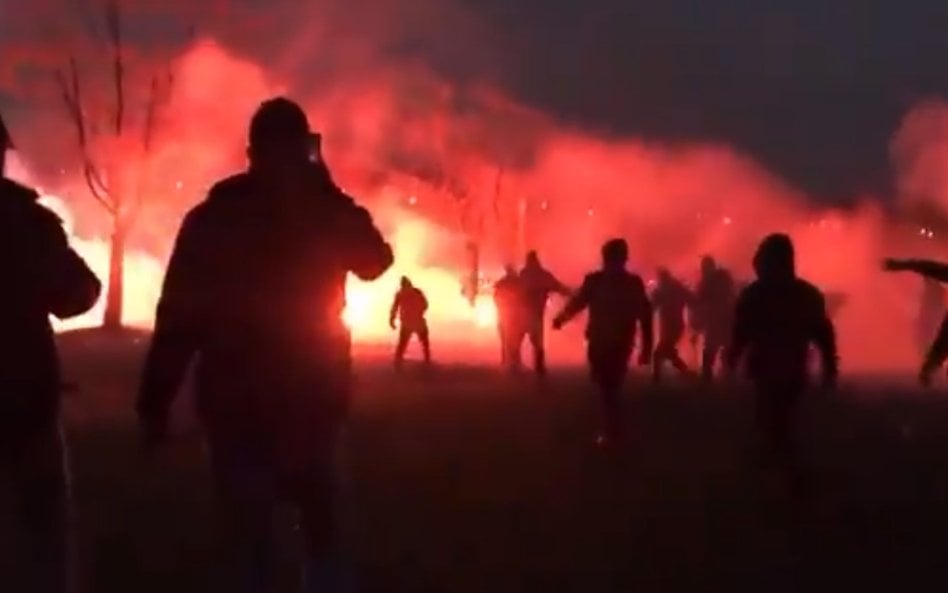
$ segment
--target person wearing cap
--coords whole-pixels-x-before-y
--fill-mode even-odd
[[[545,337],[545,313],[550,294],[555,293],[568,298],[572,292],[549,271],[543,267],[536,251],[530,251],[527,255],[525,265],[519,275],[524,315],[512,348],[517,348],[518,354],[524,338],[528,338],[534,352],[534,370],[539,377],[546,376]]]
[[[0,271],[5,283],[0,295],[0,489],[14,502],[16,554],[3,556],[0,563],[8,562],[15,573],[1,583],[17,583],[8,590],[55,592],[69,591],[73,583],[70,552],[68,471],[60,415],[61,376],[54,335],[49,319],[50,314],[64,320],[85,313],[95,305],[102,287],[99,281],[80,256],[70,248],[59,217],[38,203],[38,193],[1,175],[0,180]],[[0,118],[0,174],[4,169],[7,151],[13,147],[8,131]]]
[[[794,247],[790,237],[784,234],[772,234],[762,241],[755,254],[753,264],[757,279],[742,291],[737,302],[731,345],[725,357],[726,366],[732,374],[746,358],[746,371],[754,387],[757,427],[763,443],[761,460],[770,468],[791,472],[791,477],[798,478],[793,422],[798,402],[808,382],[808,363],[810,348],[815,346],[821,356],[822,383],[825,389],[835,388],[838,372],[838,363],[834,326],[827,312],[825,297],[819,289],[796,275]]]
[[[393,253],[368,214],[334,184],[302,108],[286,98],[264,101],[250,121],[248,170],[215,184],[206,199],[186,215],[173,250],[158,305],[153,339],[145,362],[137,407],[146,449],[151,451],[167,437],[169,409],[189,367],[194,362],[198,416],[206,432],[213,472],[235,555],[232,564],[241,591],[269,591],[272,567],[271,518],[278,500],[297,506],[306,543],[305,582],[306,591],[347,592],[353,585],[339,542],[337,459],[351,393],[351,336],[342,319],[347,273],[368,281],[380,277],[393,263]]]
[[[650,364],[653,347],[653,310],[641,277],[627,270],[628,246],[624,239],[612,239],[602,247],[602,269],[586,276],[580,289],[553,320],[553,327],[557,330],[587,308],[588,318],[586,330],[587,357],[592,379],[600,390],[604,420],[604,431],[597,439],[598,444],[609,445],[622,436],[623,424],[622,388],[636,339],[637,329],[642,333],[639,363],[644,366]]]

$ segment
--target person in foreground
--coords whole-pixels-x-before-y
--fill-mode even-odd
[[[601,444],[610,444],[622,436],[623,426],[622,388],[635,342],[637,327],[641,328],[642,336],[639,363],[645,367],[650,363],[653,344],[652,307],[647,295],[645,285],[641,278],[627,270],[628,246],[624,239],[612,239],[602,247],[602,269],[586,276],[580,289],[569,301],[553,321],[553,329],[558,329],[588,307],[588,322],[586,330],[587,357],[592,379],[600,390],[605,430],[596,440]]]
[[[302,109],[285,98],[265,101],[251,120],[249,135],[249,170],[216,184],[205,201],[188,213],[181,227],[168,268],[156,314],[155,334],[146,359],[137,407],[146,447],[151,450],[166,438],[170,406],[192,361],[196,362],[195,377],[198,413],[207,434],[212,467],[234,554],[230,568],[240,582],[229,590],[269,591],[272,565],[271,519],[275,504],[281,499],[298,506],[307,549],[304,570],[305,591],[326,593],[351,590],[353,576],[341,553],[335,507],[336,457],[350,396],[351,337],[342,320],[347,272],[369,281],[383,274],[393,262],[392,252],[367,213],[333,183]]]
[[[0,534],[0,541],[10,539],[16,546],[14,553],[2,552],[0,582],[7,584],[10,591],[51,593],[74,590],[70,549],[68,472],[60,414],[61,372],[49,316],[67,319],[88,312],[97,302],[101,288],[100,282],[77,253],[70,248],[59,217],[38,203],[38,193],[0,175],[0,269],[5,285],[0,294],[0,489],[15,502],[15,534]],[[0,119],[0,174],[4,171],[6,151],[13,147],[6,129]]]
[[[774,234],[765,238],[756,251],[752,264],[758,278],[742,291],[737,302],[731,347],[726,354],[726,366],[732,373],[746,357],[746,367],[754,389],[757,425],[763,444],[763,460],[768,467],[791,472],[791,476],[796,480],[798,470],[794,437],[794,418],[798,402],[807,384],[808,376],[808,359],[811,346],[815,346],[820,353],[823,388],[835,389],[838,372],[838,364],[834,326],[827,313],[825,299],[819,288],[796,276],[794,247],[788,235]]]

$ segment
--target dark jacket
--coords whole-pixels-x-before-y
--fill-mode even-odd
[[[70,248],[58,217],[37,202],[38,193],[4,178],[0,178],[0,273],[4,279],[4,287],[0,294],[0,421],[0,440],[14,433],[23,436],[56,421],[59,406],[60,372],[53,332],[49,320],[51,314],[61,319],[77,316],[91,309],[99,297],[101,284],[82,259]]]
[[[570,289],[563,284],[549,271],[538,265],[528,265],[519,273],[519,278],[523,305],[526,313],[535,316],[543,316],[550,293],[557,293],[567,297],[570,293]]]
[[[157,311],[153,341],[145,365],[138,405],[140,416],[164,418],[191,362],[196,361],[197,408],[212,440],[265,438],[293,419],[312,426],[335,419],[344,411],[348,399],[351,337],[340,318],[345,304],[345,279],[349,271],[366,281],[380,276],[393,262],[392,252],[373,223],[369,214],[327,180],[315,174],[305,182],[296,212],[281,216],[271,201],[276,188],[258,175],[246,172],[216,184],[206,200],[186,215],[171,257]]]
[[[795,388],[802,387],[806,380],[808,357],[811,346],[816,346],[821,355],[824,379],[835,381],[838,371],[835,331],[827,311],[824,295],[814,286],[796,276],[792,248],[781,245],[770,245],[765,241],[755,258],[758,279],[743,290],[739,297],[736,308],[734,328],[727,360],[730,367],[734,368],[743,356],[747,355],[747,368],[752,379],[772,385]]]
[[[678,334],[684,329],[685,317],[685,310],[694,304],[694,295],[684,284],[672,278],[670,281],[660,283],[653,292],[651,301],[659,319],[662,333],[666,335]]]
[[[693,329],[700,331],[715,337],[720,337],[729,333],[732,326],[736,296],[736,289],[735,282],[730,272],[723,268],[718,268],[702,277],[696,290],[692,321]]]
[[[423,292],[414,286],[402,288],[397,293],[391,308],[390,318],[393,322],[396,317],[399,319],[402,328],[418,328],[425,325],[425,314],[428,308],[428,302]]]
[[[641,326],[643,350],[651,352],[653,344],[652,306],[648,298],[644,283],[640,277],[624,270],[605,270],[592,273],[586,276],[580,290],[572,297],[558,317],[559,322],[565,322],[579,313],[588,308],[588,319],[586,331],[587,341],[591,344],[612,345],[629,348],[634,344],[637,325]]]

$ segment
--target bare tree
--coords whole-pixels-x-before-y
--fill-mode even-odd
[[[124,283],[124,259],[127,240],[140,215],[147,191],[146,187],[150,160],[161,109],[168,104],[174,77],[170,66],[159,68],[151,77],[144,104],[132,106],[144,109],[139,119],[132,125],[127,102],[130,96],[120,0],[108,0],[104,10],[105,44],[110,54],[109,69],[112,88],[110,105],[92,110],[85,99],[79,67],[75,56],[70,57],[66,68],[57,70],[56,77],[67,113],[76,130],[84,182],[90,194],[109,216],[111,223],[109,268],[103,328],[111,329],[122,328]],[[95,39],[102,40],[90,21],[85,25]]]

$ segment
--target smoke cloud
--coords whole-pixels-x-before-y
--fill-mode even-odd
[[[142,181],[146,210],[132,236],[133,252],[164,262],[183,213],[201,199],[212,182],[243,167],[246,122],[261,99],[284,93],[302,101],[314,126],[324,133],[324,152],[340,183],[372,209],[399,251],[397,268],[374,289],[352,288],[377,327],[399,273],[412,273],[442,300],[436,311],[446,328],[454,310],[465,306],[453,281],[465,274],[464,245],[473,241],[481,247],[485,276],[495,278],[503,264],[520,259],[525,248],[538,249],[544,262],[573,286],[598,262],[598,246],[609,237],[624,236],[630,241],[634,267],[649,278],[660,263],[693,282],[701,254],[713,254],[745,281],[751,280],[750,255],[761,237],[776,230],[791,233],[797,244],[800,273],[827,291],[847,296],[837,316],[844,368],[854,370],[905,370],[915,365],[919,355],[911,328],[921,287],[915,279],[882,275],[878,262],[885,255],[938,255],[937,240],[897,220],[870,197],[854,209],[830,211],[735,148],[712,142],[659,143],[637,139],[604,139],[509,98],[494,82],[500,63],[490,31],[475,16],[447,0],[413,2],[350,0],[302,6],[298,1],[150,2],[123,2],[128,32],[132,130],[143,122],[141,107],[153,72],[167,69],[175,76],[147,164],[126,163]],[[76,55],[88,80],[90,114],[103,109],[109,98],[107,51],[93,41],[92,26],[75,19],[78,2],[34,3],[0,0],[0,13],[11,16],[0,33],[0,50],[14,58],[0,72],[0,86],[10,108],[10,122],[33,180],[68,203],[78,237],[106,238],[109,222],[76,175],[75,141],[51,75]],[[922,196],[948,209],[948,106],[930,101],[909,113],[891,144],[903,204]],[[579,335],[562,337],[570,355],[578,354]],[[83,19],[95,21],[98,10],[86,7]],[[154,299],[152,281],[141,300]],[[362,336],[385,339],[374,329]]]

